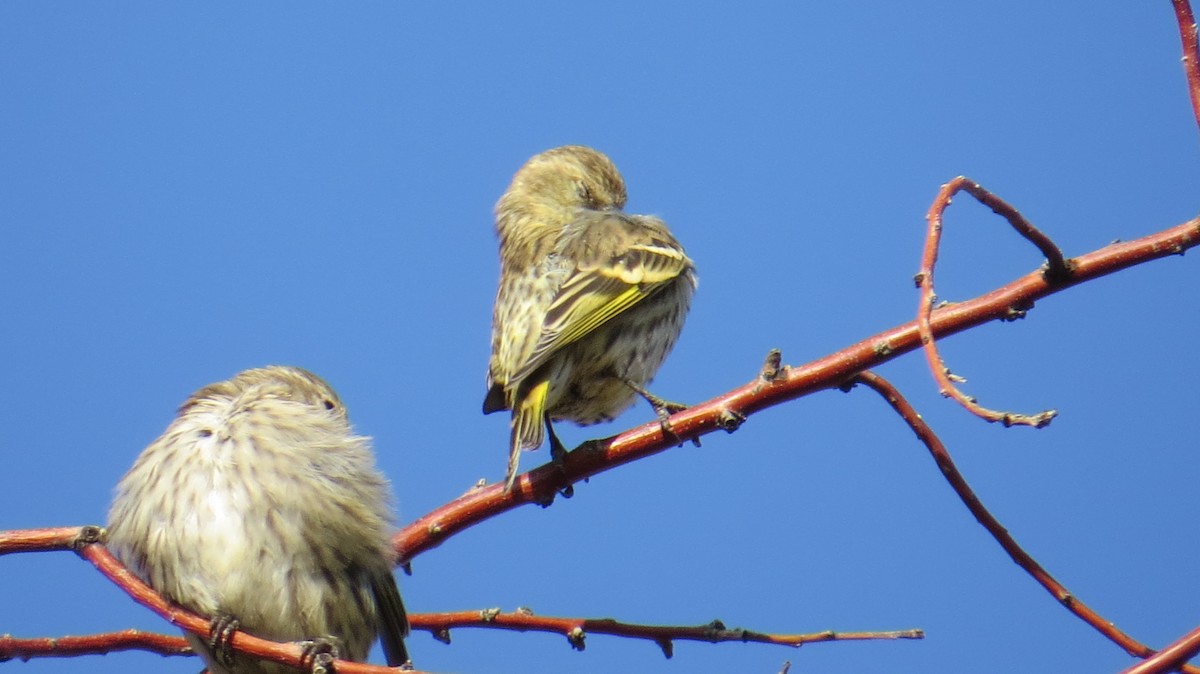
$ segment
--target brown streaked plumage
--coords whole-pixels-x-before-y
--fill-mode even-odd
[[[645,395],[662,415],[663,402],[645,393],[643,387],[652,379],[679,336],[697,281],[694,265],[662,220],[652,216],[625,214],[626,188],[621,176],[607,156],[585,146],[564,146],[535,155],[517,173],[496,207],[496,228],[500,243],[501,272],[493,319],[492,349],[483,412],[513,410],[506,489],[512,489],[521,450],[538,448],[544,440],[543,423],[550,434],[552,450],[562,450],[549,422],[565,419],[584,425],[610,420],[631,405],[637,392]]]
[[[403,641],[409,626],[392,571],[390,488],[375,466],[369,438],[354,434],[338,395],[318,376],[299,368],[275,366],[244,371],[231,379],[206,386],[189,397],[165,432],[144,450],[120,482],[109,515],[107,544],[121,561],[165,597],[199,614],[237,622],[240,629],[267,639],[290,641],[333,638],[341,658],[364,662],[378,633],[390,665],[401,665],[409,659]],[[289,667],[228,652],[189,634],[189,641],[213,674],[283,674]]]

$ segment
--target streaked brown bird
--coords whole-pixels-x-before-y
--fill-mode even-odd
[[[124,564],[166,598],[199,614],[214,617],[212,638],[208,642],[189,634],[187,638],[213,674],[283,674],[294,669],[231,652],[227,640],[234,627],[263,638],[281,641],[308,641],[312,647],[333,647],[338,657],[365,662],[372,642],[379,635],[389,665],[398,666],[409,660],[403,639],[410,629],[392,571],[390,487],[376,467],[369,438],[354,434],[343,406],[334,390],[316,375],[299,368],[274,366],[244,371],[229,380],[206,386],[189,397],[165,432],[143,451],[119,484],[109,515],[107,545]]]
[[[512,489],[522,449],[537,449],[544,440],[543,424],[550,437],[552,456],[565,452],[550,422],[567,419],[583,426],[612,419],[632,404],[636,393],[648,399],[662,420],[682,406],[659,399],[644,390],[678,339],[697,281],[694,264],[660,218],[623,213],[627,193],[622,177],[608,157],[586,146],[564,146],[535,155],[520,169],[495,207],[501,269],[493,320],[492,348],[483,413],[512,410],[510,454],[505,491]]]

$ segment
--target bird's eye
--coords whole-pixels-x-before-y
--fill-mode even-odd
[[[328,410],[334,410],[336,407],[336,403],[332,400],[327,398],[323,400],[324,407]]]
[[[593,203],[594,199],[591,188],[586,184],[580,182],[577,186],[577,192],[582,200],[587,203]]]

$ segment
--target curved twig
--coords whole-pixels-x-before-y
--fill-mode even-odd
[[[1197,27],[1190,4],[1187,0],[1172,0],[1180,35],[1183,55],[1182,60],[1195,119],[1200,125],[1200,41],[1197,36]]]
[[[873,372],[867,371],[856,376],[851,383],[860,383],[880,394],[905,422],[927,448],[947,481],[975,518],[992,536],[1012,559],[1060,603],[1068,610],[1133,656],[1144,659],[1155,655],[1155,651],[1121,631],[1073,595],[1026,552],[1003,526],[985,507],[958,470],[945,446],[924,420],[891,383]],[[1181,668],[1190,674],[1200,674],[1200,668],[1188,667]]]
[[[944,212],[959,191],[965,191],[1006,219],[1016,231],[1039,248],[1047,260],[1043,275],[1049,283],[1067,282],[1071,275],[1072,264],[1063,258],[1061,250],[1043,233],[1026,220],[1016,209],[968,178],[960,176],[942,186],[927,215],[928,229],[919,273],[914,277],[920,292],[917,323],[928,364],[942,395],[952,398],[973,414],[989,422],[1001,422],[1004,426],[1023,425],[1040,428],[1050,423],[1057,413],[1053,409],[1034,415],[1028,415],[992,410],[979,405],[976,400],[962,393],[955,384],[955,378],[949,371],[940,355],[930,323],[930,318],[935,300],[934,273],[939,252]]]

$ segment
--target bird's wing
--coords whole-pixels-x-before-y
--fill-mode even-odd
[[[661,221],[654,218],[613,213],[590,213],[573,226],[574,230],[565,234],[558,253],[576,264],[556,293],[546,313],[540,338],[530,355],[509,381],[520,381],[543,364],[555,353],[590,334],[603,324],[631,308],[692,268],[692,263]]]

